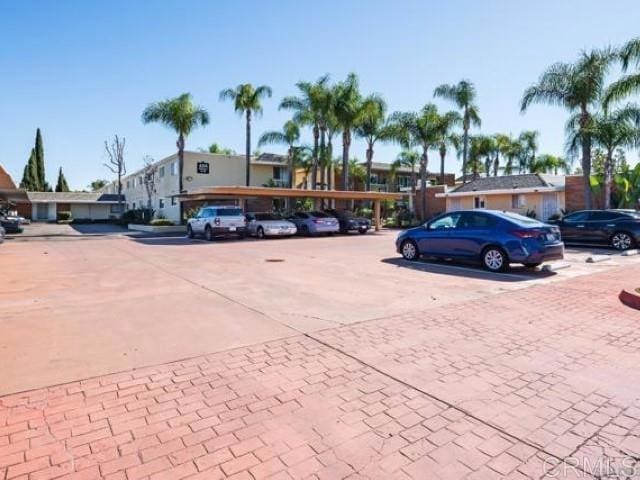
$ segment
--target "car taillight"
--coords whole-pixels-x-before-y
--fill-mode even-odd
[[[321,223],[320,222],[320,220],[316,219],[314,219],[311,221],[315,224]]]
[[[214,220],[214,223],[217,225],[221,224],[220,223],[220,218],[216,217]]]
[[[545,234],[541,231],[536,229],[529,229],[525,230],[514,230],[510,232],[512,234],[518,237],[524,239],[539,238]]]

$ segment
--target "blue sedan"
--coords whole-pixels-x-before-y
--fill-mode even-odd
[[[421,256],[450,259],[479,261],[487,270],[498,272],[506,270],[510,263],[520,263],[531,269],[546,261],[563,259],[564,245],[558,228],[524,216],[508,212],[488,210],[470,210],[444,213],[421,226],[402,231],[396,239],[396,249],[406,260],[416,260]]]

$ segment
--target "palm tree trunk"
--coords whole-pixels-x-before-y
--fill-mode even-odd
[[[251,110],[247,108],[246,113],[246,187],[250,186],[250,168],[251,146]]]
[[[183,193],[183,181],[184,159],[184,148],[185,144],[184,135],[180,133],[177,141],[178,153],[178,165],[179,183],[178,187],[179,193]],[[184,223],[184,211],[183,202],[181,199],[179,202],[179,214],[180,224]]]
[[[294,177],[295,173],[294,168],[294,146],[290,144],[288,151],[288,155],[289,175],[289,180],[288,185],[290,189],[294,187]]]
[[[422,156],[420,168],[421,186],[421,210],[420,215],[422,221],[426,220],[426,196],[427,178],[428,152],[427,148],[425,148]]]
[[[366,157],[367,161],[366,168],[366,191],[371,191],[371,183],[372,161],[374,153],[373,146],[373,142],[368,142],[368,146],[366,152]]]
[[[603,209],[609,209],[611,205],[611,191],[613,163],[613,151],[608,148],[606,160],[604,167],[605,178],[604,179],[604,202]]]
[[[584,187],[584,195],[585,209],[590,210],[592,207],[592,199],[590,183],[591,167],[591,138],[589,134],[584,134],[582,137],[582,164]],[[582,105],[581,110],[580,129],[586,129],[589,119],[589,114],[586,105]]]
[[[350,135],[350,129],[343,129],[343,142],[342,165],[342,189],[346,191],[349,186],[349,159]]]
[[[494,177],[496,177],[498,176],[499,166],[500,161],[499,158],[499,153],[496,153],[496,155],[494,161],[493,169]]]
[[[318,155],[319,133],[319,129],[316,123],[313,128],[313,136],[314,142],[312,156],[312,178],[311,183],[312,183],[311,187],[314,191],[317,187],[318,169]]]
[[[413,214],[417,216],[416,214],[417,210],[417,178],[415,170],[415,163],[411,163],[411,190],[413,202],[412,201],[413,209]]]
[[[463,183],[466,183],[466,176],[468,164],[469,136],[468,137],[469,123],[468,114],[465,110],[465,117],[463,125],[463,162],[462,167],[463,179]]]
[[[441,185],[445,185],[445,165],[446,149],[447,148],[441,147],[439,151],[440,157],[440,181]]]

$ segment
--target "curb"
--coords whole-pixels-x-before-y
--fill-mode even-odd
[[[619,297],[620,301],[625,305],[636,310],[640,310],[640,294],[634,290],[628,289],[630,290],[624,289],[620,292]]]
[[[554,272],[558,270],[565,269],[571,267],[571,264],[567,262],[559,262],[561,263],[546,264],[541,267],[541,271],[546,272]]]
[[[638,255],[640,252],[638,249],[629,249],[631,250],[627,250],[621,253],[621,256],[631,256]]]
[[[588,257],[585,261],[587,262],[585,263],[596,263],[605,261],[610,259],[612,255],[593,255]]]

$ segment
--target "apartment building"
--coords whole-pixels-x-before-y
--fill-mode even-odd
[[[245,155],[212,154],[203,152],[184,151],[183,188],[187,193],[201,187],[220,186],[245,185]],[[151,195],[151,206],[156,217],[166,218],[178,222],[180,213],[179,201],[175,196],[179,194],[179,169],[177,152],[154,163],[154,179]],[[251,186],[288,186],[290,172],[286,156],[271,154],[262,154],[251,159]],[[122,193],[125,199],[125,209],[147,208],[149,199],[145,179],[145,169],[141,168],[127,175],[122,178]],[[117,193],[117,182],[113,181],[101,190],[106,193]]]

